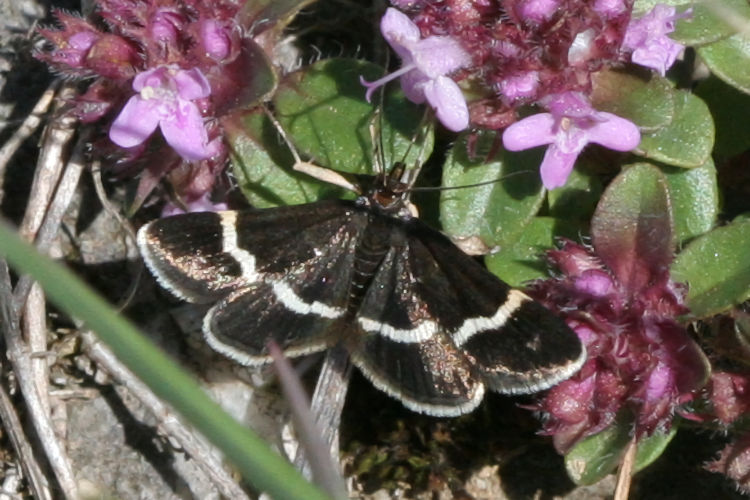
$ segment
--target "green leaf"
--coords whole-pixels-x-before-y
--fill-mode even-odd
[[[585,438],[575,445],[565,456],[566,469],[570,478],[578,485],[588,485],[596,483],[618,467],[632,438],[632,424],[625,419],[619,417],[614,423],[599,433]],[[640,471],[655,461],[663,452],[676,434],[678,427],[674,424],[668,433],[657,432],[650,436],[640,439],[637,443],[634,472]]]
[[[733,223],[713,230],[688,244],[678,256],[672,266],[672,278],[678,282],[685,282],[689,285],[687,301],[693,315],[699,318],[707,317],[724,311],[750,298],[750,231],[750,218],[737,218]]]
[[[675,31],[667,36],[672,39],[687,46],[698,46],[708,44],[729,36],[737,32],[737,23],[733,20],[750,18],[750,7],[746,0],[710,0],[710,2],[691,2],[677,7],[677,12],[682,13],[689,8],[693,9],[692,16],[678,20]]]
[[[634,4],[632,18],[637,19],[650,12],[658,3],[675,7],[677,14],[681,14],[692,8],[692,15],[680,18],[675,22],[675,32],[668,34],[669,38],[687,46],[694,46],[707,44],[729,36],[737,31],[737,25],[731,20],[746,18],[750,15],[750,8],[745,0],[709,0],[702,2],[690,2],[683,0],[637,0]]]
[[[678,427],[675,421],[667,433],[657,432],[638,441],[634,469],[634,473],[642,470],[659,458],[676,434]]]
[[[637,291],[650,282],[654,275],[667,267],[672,260],[674,243],[672,215],[666,178],[658,168],[644,163],[628,167],[610,183],[603,195],[592,219],[591,232],[596,252],[627,290]]]
[[[571,173],[564,186],[549,191],[547,195],[550,215],[563,219],[577,219],[586,220],[590,219],[603,190],[601,179],[597,176],[588,173],[585,168],[585,159],[581,159]]]
[[[676,7],[683,6],[687,3],[685,0],[636,0],[633,5],[633,11],[632,17],[637,18],[642,16],[649,11],[653,9],[657,4],[661,4],[668,5]]]
[[[519,287],[531,280],[550,277],[545,252],[555,247],[555,239],[561,236],[576,239],[580,233],[580,226],[569,221],[550,217],[534,217],[519,235],[516,241],[497,252],[485,257],[485,263],[490,271],[512,286]]]
[[[241,108],[248,108],[268,99],[275,88],[278,80],[275,69],[262,48],[251,39],[245,38],[242,42],[241,52],[239,57],[229,64],[221,68],[222,78],[217,79],[217,84],[221,83],[225,87],[221,88],[213,87],[212,92],[216,95],[232,95],[235,97],[229,102],[223,103],[223,107],[217,109],[217,115],[222,115]]]
[[[443,230],[454,238],[478,238],[484,246],[491,248],[513,243],[538,210],[543,200],[543,190],[538,171],[540,162],[539,151],[516,153],[499,152],[494,159],[485,159],[496,147],[498,138],[494,132],[484,132],[477,138],[475,158],[470,158],[467,152],[466,134],[453,148],[443,170],[443,187],[459,187],[496,180],[480,186],[445,190],[441,193],[440,214]]]
[[[675,114],[675,93],[670,82],[666,79],[654,74],[645,73],[646,76],[611,70],[597,72],[592,75],[593,81],[592,103],[596,109],[612,113],[632,121],[643,131],[654,131],[671,123]]]
[[[274,103],[279,121],[298,149],[319,165],[343,172],[356,173],[373,173],[373,147],[370,126],[379,124],[373,118],[375,106],[364,101],[365,87],[359,82],[360,77],[372,81],[383,75],[383,69],[375,65],[354,59],[330,59],[321,61],[289,75],[283,79],[274,98]],[[382,137],[386,162],[403,161],[409,166],[416,164],[420,157],[426,159],[432,150],[432,133],[427,134],[422,144],[413,144],[414,135],[422,120],[424,110],[405,99],[401,92],[394,92],[386,95],[384,106]]]
[[[632,424],[626,423],[622,420],[618,420],[612,425],[597,434],[587,437],[576,444],[565,456],[565,465],[569,476],[573,482],[579,485],[588,485],[596,483],[615,469],[620,463],[626,448],[631,439],[630,433],[632,428]]]
[[[695,90],[695,94],[702,99],[708,106],[715,122],[716,132],[716,140],[714,148],[714,154],[719,156],[728,157],[734,156],[750,149],[750,134],[745,127],[737,126],[738,117],[750,116],[750,95],[743,93],[715,76],[711,76],[699,84]]]
[[[719,212],[719,194],[716,169],[711,159],[703,166],[688,170],[672,167],[662,167],[667,180],[673,215],[675,235],[678,242],[683,242],[710,231],[716,223]]]
[[[232,158],[231,169],[243,194],[253,206],[260,208],[306,203],[325,198],[344,196],[343,190],[291,169],[294,161],[288,149],[267,117],[259,108],[235,114],[224,122],[224,129],[232,150]]]
[[[237,19],[241,26],[251,35],[255,36],[269,29],[275,29],[279,31],[287,25],[302,8],[312,3],[315,0],[245,0],[242,8],[238,14]]]
[[[703,101],[691,94],[681,91],[675,93],[675,114],[671,123],[655,132],[642,135],[641,141],[635,153],[644,157],[671,165],[686,168],[693,168],[705,164],[709,159],[712,149],[714,137],[714,127],[712,118],[708,108]]]
[[[698,48],[698,53],[709,68],[715,75],[734,87],[746,93],[750,93],[750,36],[737,34],[723,40]]]
[[[127,367],[149,386],[154,393],[174,408],[195,428],[216,445],[258,491],[266,491],[271,497],[281,499],[323,499],[328,498],[315,487],[304,480],[300,474],[247,427],[238,423],[207,396],[191,377],[90,288],[63,266],[37,253],[35,249],[23,241],[4,223],[0,222],[0,256],[4,256],[18,272],[31,274],[41,285],[52,302],[68,314],[84,321]]]

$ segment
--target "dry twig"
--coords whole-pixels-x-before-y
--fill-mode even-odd
[[[41,123],[43,115],[47,112],[52,103],[60,83],[60,80],[55,80],[42,95],[33,109],[31,113],[14,133],[3,145],[0,149],[0,179],[1,179],[10,160],[26,139],[34,133]]]
[[[49,485],[34,455],[33,449],[26,436],[15,408],[4,387],[0,386],[0,420],[3,424],[3,428],[8,434],[26,477],[28,478],[29,486],[35,498],[43,500],[51,499]],[[18,320],[15,310],[12,306],[12,295],[6,262],[0,259],[0,308],[0,325],[2,325],[4,335],[20,336],[20,333],[7,333],[12,329],[19,329]]]
[[[32,422],[50,465],[54,472],[63,494],[66,498],[75,499],[79,497],[77,487],[70,463],[63,447],[54,432],[50,418],[41,402],[36,385],[30,375],[32,371],[31,364],[31,357],[28,348],[21,335],[16,312],[11,303],[5,301],[3,305],[3,313],[7,318],[2,321],[3,332],[8,350],[7,354],[17,378],[18,384],[25,401]],[[0,286],[10,289],[10,278],[4,260],[0,269]]]
[[[78,491],[69,458],[52,425],[48,386],[48,364],[45,356],[35,357],[33,353],[47,351],[46,306],[42,289],[31,286],[32,280],[28,277],[22,277],[14,294],[13,307],[15,315],[23,309],[24,329],[27,341],[25,343],[20,331],[5,331],[8,354],[35,428],[64,495],[69,498],[77,498]],[[75,120],[71,118],[62,118],[49,126],[45,131],[41,150],[24,219],[19,229],[21,236],[28,241],[34,241],[42,232],[43,251],[48,249],[58,230],[62,215],[67,208],[80,176],[80,168],[72,166],[63,178],[65,182],[59,183],[63,170],[66,149],[75,132]],[[60,94],[66,96],[73,90],[65,86]],[[51,201],[56,192],[55,201]]]
[[[632,480],[632,476],[634,467],[637,448],[637,444],[635,436],[629,443],[625,451],[618,473],[616,485],[613,500],[627,500]]]

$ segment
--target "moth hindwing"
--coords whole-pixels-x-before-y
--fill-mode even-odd
[[[243,364],[256,365],[271,362],[266,346],[273,339],[289,357],[312,353],[342,342],[358,369],[376,386],[413,410],[436,416],[452,416],[469,412],[480,403],[486,388],[508,394],[537,392],[574,375],[585,359],[584,348],[575,333],[559,318],[518,290],[511,288],[450,242],[446,237],[409,214],[401,200],[380,188],[354,201],[339,200],[260,210],[191,213],[153,221],[140,229],[137,240],[148,267],[165,288],[190,302],[215,303],[204,319],[203,330],[210,346]]]

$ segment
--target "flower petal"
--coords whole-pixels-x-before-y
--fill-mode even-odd
[[[640,142],[640,133],[638,127],[628,120],[607,112],[597,113],[597,118],[603,119],[593,125],[587,132],[589,142],[593,142],[617,151],[629,151],[637,147]]]
[[[556,139],[555,125],[555,121],[553,117],[550,113],[542,113],[530,116],[510,125],[505,130],[502,137],[504,148],[510,151],[519,151],[543,145],[554,143]]]
[[[136,146],[144,142],[154,131],[158,125],[160,117],[158,110],[159,103],[156,101],[143,99],[138,95],[134,95],[128,101],[110,127],[109,136],[114,143],[122,147],[127,148]]]
[[[420,40],[421,36],[419,28],[406,15],[394,8],[388,8],[381,20],[380,26],[382,35],[388,43],[407,65],[412,59],[412,55],[411,46]]]
[[[436,111],[436,115],[443,125],[450,130],[456,132],[466,129],[469,124],[469,111],[464,96],[457,84],[451,79],[445,76],[441,76],[434,80],[431,80],[424,85],[424,93],[427,100]]]
[[[206,97],[210,95],[211,91],[210,84],[199,68],[192,68],[188,70],[182,70],[176,71],[173,78],[177,86],[177,91],[180,97],[187,100],[192,100]]]
[[[422,104],[426,101],[424,86],[431,81],[426,75],[415,69],[401,76],[401,85],[406,97],[408,99],[416,104]]]
[[[180,100],[174,114],[163,120],[160,125],[162,133],[167,142],[180,156],[189,161],[206,159],[210,156],[207,133],[204,126],[202,117],[199,110],[195,104],[189,101]]]
[[[146,87],[152,87],[156,88],[161,87],[169,80],[167,73],[170,69],[166,66],[161,66],[156,68],[144,71],[136,75],[133,81],[132,87],[135,91],[140,92]]]
[[[574,166],[578,153],[563,153],[555,144],[551,144],[546,151],[540,169],[540,173],[543,184],[547,189],[553,189],[564,185]]]
[[[448,37],[438,36],[432,36],[417,42],[413,48],[412,52],[412,56],[417,68],[431,78],[435,78],[450,73],[471,63],[471,58],[456,40]]]

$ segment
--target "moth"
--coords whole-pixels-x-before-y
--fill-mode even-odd
[[[290,358],[316,352],[341,344],[346,348],[354,365],[379,389],[401,401],[409,409],[435,416],[455,416],[469,412],[479,405],[487,389],[508,394],[536,393],[572,376],[584,362],[586,352],[577,336],[561,319],[517,289],[512,288],[454,245],[448,238],[413,215],[408,208],[408,188],[394,176],[379,175],[370,190],[353,201],[333,200],[278,208],[184,214],[152,221],[138,231],[138,244],[146,264],[162,286],[188,302],[213,304],[202,322],[206,341],[216,350],[244,365],[260,365],[272,362],[266,346],[273,339]]]

